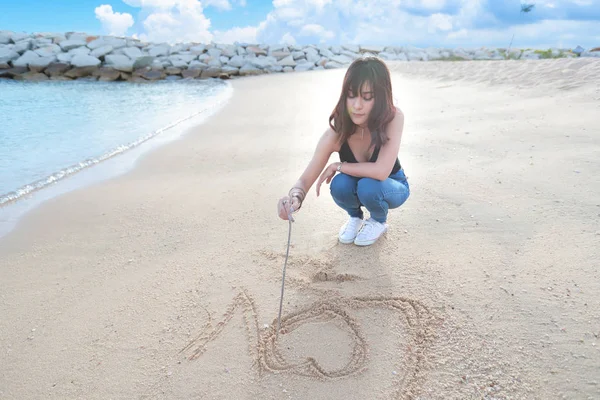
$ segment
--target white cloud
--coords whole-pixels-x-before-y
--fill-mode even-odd
[[[286,32],[283,36],[281,40],[279,42],[280,44],[291,45],[296,45],[296,41],[294,37],[288,32]]]
[[[129,28],[134,25],[134,19],[130,14],[114,12],[111,5],[101,5],[95,9],[96,18],[102,23],[103,28],[109,35],[120,36],[124,36]]]
[[[415,8],[421,8],[429,10],[439,10],[443,8],[446,4],[446,0],[405,0],[402,4],[408,7]]]
[[[449,31],[454,25],[452,17],[439,13],[427,17],[410,14],[401,7],[406,2],[399,0],[294,0],[275,0],[273,3],[275,8],[269,15],[262,26],[258,30],[257,37],[261,42],[276,43],[286,33],[300,40],[300,44],[325,42],[333,44],[353,43],[358,44],[407,44],[409,40],[423,39],[432,32]],[[424,2],[414,0],[413,2],[421,7],[441,8],[445,6],[446,1],[432,0]]]
[[[429,19],[429,32],[434,33],[437,31],[448,31],[452,30],[453,25],[451,16],[446,14],[437,13],[432,15]]]
[[[214,6],[214,7],[223,11],[228,11],[232,9],[232,7],[228,0],[204,0],[204,4],[207,6]]]
[[[247,26],[249,27],[236,27],[226,31],[215,31],[213,40],[217,43],[232,44],[236,42],[243,43],[257,43],[256,36],[257,31],[258,27]]]
[[[213,39],[213,35],[210,31],[210,21],[204,14],[203,4],[198,0],[122,0],[132,7],[140,7],[141,25],[138,34],[140,40],[151,42],[209,42]],[[228,0],[212,0],[211,5],[218,8],[223,8],[229,6]]]
[[[324,42],[331,44],[346,44],[411,45],[423,47],[457,47],[506,46],[515,31],[515,42],[520,41],[530,47],[557,46],[579,37],[583,44],[593,45],[593,39],[585,30],[596,31],[598,22],[573,21],[556,19],[509,25],[502,23],[490,8],[495,0],[273,0],[274,9],[257,29],[257,40],[266,43],[279,43],[284,36],[294,38],[301,44]],[[566,2],[570,3],[570,7],[589,5],[598,0],[547,0],[547,4],[559,4],[559,8],[564,11]],[[518,6],[514,12],[518,16]]]
[[[157,8],[168,9],[180,3],[180,0],[122,0],[127,4],[133,7],[152,8]]]
[[[323,42],[333,39],[335,37],[335,33],[329,30],[326,30],[323,26],[316,24],[307,24],[302,27],[299,33],[300,36],[318,37]]]
[[[230,29],[213,31],[210,20],[204,14],[205,7],[213,7],[221,11],[232,12],[237,6],[246,6],[247,0],[122,0],[128,4],[141,9],[134,31],[143,40],[158,42],[182,42],[186,41],[228,43],[238,42],[276,44],[348,44],[413,45],[421,47],[455,47],[506,46],[514,32],[516,46],[542,47],[562,43],[570,45],[594,46],[597,39],[588,33],[597,31],[598,21],[572,21],[559,18],[580,18],[595,10],[600,0],[538,0],[536,8],[528,19],[519,18],[518,1],[514,0],[516,17],[507,17],[508,8],[493,0],[272,0],[273,9],[256,26],[235,26]],[[114,13],[109,5],[96,8],[96,14],[108,31],[123,33],[133,25],[133,18],[128,14]]]

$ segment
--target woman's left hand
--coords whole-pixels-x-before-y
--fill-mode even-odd
[[[338,162],[335,162],[335,163],[330,164],[322,173],[319,178],[318,183],[317,181],[316,192],[317,196],[319,196],[320,192],[320,187],[324,180],[328,184],[329,184],[335,175],[337,171],[338,166],[342,163]]]

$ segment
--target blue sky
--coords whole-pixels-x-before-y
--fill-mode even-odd
[[[512,46],[541,48],[582,46],[586,48],[600,46],[600,0],[551,0],[531,1],[536,5],[531,13],[519,13],[521,1],[517,0],[19,0],[0,0],[0,30],[35,32],[65,32],[69,31],[130,36],[153,42],[183,42],[187,41],[228,43],[239,42],[314,44],[345,44],[412,45],[422,47],[456,47],[507,46],[514,32],[515,38]]]

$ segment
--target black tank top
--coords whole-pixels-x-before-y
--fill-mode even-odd
[[[344,141],[340,148],[339,153],[340,162],[358,163],[354,155],[347,142],[348,141]],[[395,162],[394,166],[390,174],[390,176],[396,173],[401,169],[401,165],[398,157]],[[376,146],[372,155],[368,162],[374,162],[377,160],[380,148],[379,146]]]

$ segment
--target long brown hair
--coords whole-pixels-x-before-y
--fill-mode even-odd
[[[381,146],[387,142],[388,138],[385,133],[385,129],[395,116],[395,109],[393,101],[390,72],[386,64],[378,58],[369,56],[356,59],[349,67],[345,75],[339,100],[329,118],[329,125],[339,136],[339,142],[342,143],[354,133],[356,126],[351,119],[347,109],[346,102],[349,92],[358,95],[365,82],[369,82],[373,92],[375,102],[368,119],[368,127],[371,134],[371,145]]]

